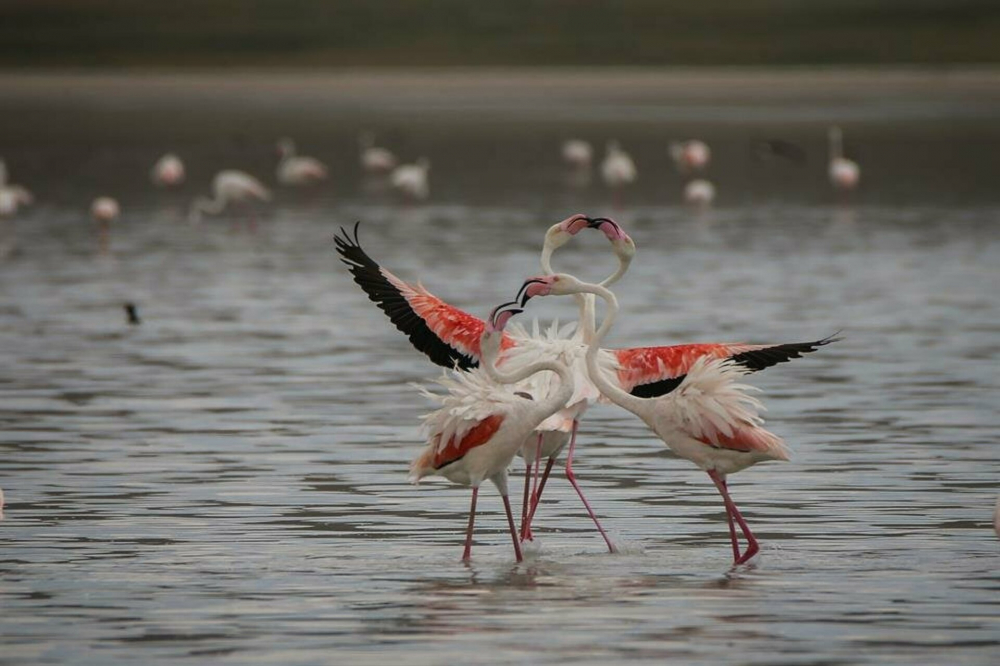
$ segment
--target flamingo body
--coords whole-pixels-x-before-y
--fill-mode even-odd
[[[9,217],[15,215],[22,206],[33,204],[34,198],[30,191],[19,185],[0,185],[0,217]]]
[[[117,201],[113,198],[104,196],[94,199],[90,208],[90,212],[93,219],[102,223],[109,223],[117,219],[120,214],[120,207]]]
[[[686,203],[697,206],[710,206],[714,201],[716,193],[715,187],[710,181],[703,179],[695,179],[686,183],[683,192],[683,196]]]
[[[361,134],[359,141],[361,150],[360,153],[360,162],[363,170],[368,173],[373,175],[390,173],[397,166],[398,160],[396,156],[388,149],[374,145],[374,136],[369,133]]]
[[[277,179],[280,184],[291,186],[307,186],[326,179],[328,175],[328,170],[325,164],[313,157],[297,155],[295,143],[290,139],[285,138],[278,142],[278,148],[281,158],[276,170]]]
[[[257,179],[248,173],[238,170],[222,170],[215,175],[212,182],[213,199],[200,197],[192,204],[191,215],[192,221],[198,221],[202,212],[217,215],[232,204],[244,204],[252,201],[269,202],[272,197],[271,191]]]
[[[828,167],[828,176],[832,186],[843,193],[856,189],[860,181],[860,167],[856,162],[843,156],[843,133],[839,127],[831,127],[828,132],[828,137],[830,157]]]
[[[699,140],[692,139],[680,142],[672,142],[669,148],[670,154],[681,173],[688,173],[702,171],[707,168],[711,158],[711,151],[707,144]]]
[[[186,175],[184,164],[176,154],[168,153],[160,157],[155,163],[151,170],[150,177],[154,185],[161,187],[176,187],[184,182]]]
[[[564,142],[562,146],[562,156],[565,163],[572,168],[577,169],[584,169],[590,167],[593,159],[593,148],[589,142],[579,139],[571,139]]]
[[[395,168],[391,176],[391,185],[405,197],[412,200],[426,200],[429,195],[429,176],[430,162],[426,158],[422,158],[415,163],[402,165]]]
[[[623,187],[634,182],[637,177],[637,169],[634,162],[629,154],[623,150],[617,141],[609,141],[606,148],[606,155],[601,165],[602,178],[609,187],[616,189]]]

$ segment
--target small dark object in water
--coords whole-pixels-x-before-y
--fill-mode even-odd
[[[771,139],[755,142],[752,148],[755,158],[761,161],[777,157],[785,159],[799,165],[805,164],[806,160],[806,153],[801,147],[794,143],[780,139]]]
[[[134,303],[128,302],[124,304],[124,309],[126,313],[128,325],[137,325],[141,324],[141,320],[138,315],[137,308]]]

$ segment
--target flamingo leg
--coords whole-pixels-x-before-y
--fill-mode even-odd
[[[471,505],[469,515],[469,520],[467,530],[464,552],[462,559],[463,561],[467,561],[471,559],[471,552],[473,532],[474,522],[478,491],[478,487],[473,487],[472,492]]]
[[[503,494],[502,497],[511,534],[514,548],[516,560],[519,564],[523,559],[520,547],[520,541],[518,537],[517,530],[514,521],[509,499],[507,494]]]
[[[574,419],[573,423],[566,466],[566,475],[571,484],[579,496],[592,520],[595,524],[599,532],[604,539],[609,549],[609,552],[614,553],[615,549],[610,539],[605,532],[576,481],[575,475],[572,469],[572,463],[575,446],[575,442],[578,422]]]
[[[530,515],[532,515],[537,498],[539,478],[539,473],[540,455],[542,450],[543,438],[542,433],[538,433],[536,447],[534,462],[534,475],[531,494],[531,512],[528,519],[522,521],[521,534],[521,540],[533,540],[533,535],[530,528]]]
[[[734,564],[743,564],[750,560],[759,550],[759,543],[728,493],[727,485],[724,477],[714,470],[708,472],[723,498],[726,505],[727,513],[730,523],[731,538],[733,539],[734,559]],[[735,530],[731,524],[734,519],[739,526],[747,542],[747,549],[740,556],[736,540]]]
[[[556,461],[556,457],[552,456],[548,460],[540,481],[537,492],[533,498],[531,509],[528,516],[528,520],[529,530],[531,524],[545,486],[550,473]]]
[[[524,531],[528,518],[531,474],[531,464],[526,462],[526,464],[523,499],[522,504],[521,533],[523,538]]]

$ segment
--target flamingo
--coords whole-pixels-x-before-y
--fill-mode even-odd
[[[679,171],[685,174],[703,171],[707,168],[711,157],[711,151],[707,144],[699,140],[694,139],[678,142],[670,142],[669,147],[669,152]]]
[[[683,196],[686,203],[699,207],[710,207],[714,200],[716,192],[715,187],[711,182],[705,179],[694,179],[685,184],[683,192]]]
[[[385,174],[390,172],[398,165],[398,159],[390,150],[375,145],[375,136],[369,132],[361,133],[359,138],[360,150],[360,162],[363,170],[370,174]]]
[[[0,217],[11,217],[15,215],[21,206],[31,205],[34,201],[34,198],[31,192],[23,186],[9,183],[9,174],[5,161],[0,158]]]
[[[151,170],[150,177],[153,184],[159,187],[174,187],[178,186],[184,182],[186,174],[184,165],[181,159],[175,153],[166,153],[155,162]]]
[[[283,138],[277,144],[280,160],[276,170],[277,179],[282,185],[293,186],[304,186],[314,184],[327,178],[328,172],[327,166],[317,159],[312,157],[297,155],[295,142],[289,138]]]
[[[622,149],[618,141],[612,140],[607,143],[605,157],[601,165],[601,172],[606,185],[614,191],[616,202],[620,205],[621,189],[634,182],[637,177],[637,170],[634,162],[629,154]]]
[[[272,197],[271,192],[256,178],[242,171],[236,170],[222,170],[216,174],[212,182],[213,198],[199,197],[193,202],[189,215],[189,220],[195,224],[200,222],[202,213],[218,215],[230,204],[245,205],[252,201],[269,202]]]
[[[846,192],[856,189],[860,180],[860,166],[854,161],[843,157],[843,145],[842,131],[838,126],[829,127],[828,133],[829,151],[830,155],[828,169],[828,176],[834,188],[839,191]]]
[[[598,366],[598,347],[610,328],[618,311],[617,300],[612,292],[601,285],[585,283],[568,274],[557,274],[527,279],[518,293],[522,307],[531,297],[590,293],[601,297],[606,303],[607,313],[587,352],[586,361],[590,378],[606,398],[641,418],[675,454],[692,462],[708,473],[723,498],[726,509],[735,564],[742,564],[750,560],[759,550],[758,542],[728,493],[727,476],[763,461],[789,459],[789,451],[780,438],[764,429],[758,411],[763,409],[762,404],[748,393],[752,388],[735,381],[750,371],[729,359],[699,358],[691,367],[677,389],[663,396],[648,398],[638,397],[625,391]],[[738,524],[747,542],[747,547],[741,554],[733,521]]]
[[[440,408],[424,417],[424,426],[428,436],[427,446],[410,466],[410,481],[416,483],[425,476],[438,474],[453,482],[473,488],[463,559],[470,560],[475,513],[479,485],[487,479],[493,482],[502,497],[517,561],[523,560],[509,499],[507,468],[524,441],[541,422],[565,405],[573,392],[573,378],[564,364],[551,360],[537,361],[513,373],[502,373],[494,367],[503,346],[505,324],[510,318],[522,311],[512,302],[501,305],[492,311],[480,337],[481,367],[467,372],[453,372],[450,378],[446,376],[437,382],[448,390],[448,395],[440,396],[423,389],[424,395],[441,403]],[[509,386],[546,370],[559,376],[559,388],[540,400],[534,400]]]
[[[589,142],[579,139],[569,139],[564,142],[562,146],[562,156],[565,163],[570,167],[578,170],[589,169],[592,163],[593,151],[591,144]]]
[[[391,175],[391,185],[399,191],[407,200],[424,200],[428,198],[429,192],[428,174],[430,169],[430,160],[422,156],[416,163],[400,165],[394,169]]]
[[[106,196],[102,196],[93,200],[90,209],[91,218],[98,223],[101,251],[106,252],[109,246],[110,224],[120,216],[120,207],[116,199]]]

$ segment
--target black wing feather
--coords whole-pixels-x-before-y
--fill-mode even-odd
[[[837,336],[839,332],[825,338],[814,342],[781,344],[733,355],[729,359],[735,363],[743,366],[753,372],[761,371],[774,365],[788,361],[794,358],[799,358],[804,354],[812,352],[823,346],[843,339]],[[635,386],[630,392],[633,396],[643,398],[653,398],[665,395],[676,389],[682,382],[687,374]]]
[[[413,309],[399,290],[382,274],[380,266],[364,252],[358,241],[358,228],[360,223],[356,223],[353,238],[343,227],[335,237],[336,250],[350,271],[354,280],[389,318],[398,330],[407,335],[412,345],[431,359],[435,364],[449,368],[469,369],[478,366],[478,360],[453,348],[436,335]]]
[[[780,363],[786,362],[794,358],[799,358],[804,354],[815,351],[819,348],[841,339],[835,334],[817,341],[801,343],[791,343],[777,345],[733,355],[729,358],[735,363],[741,365],[754,372],[759,371]]]

